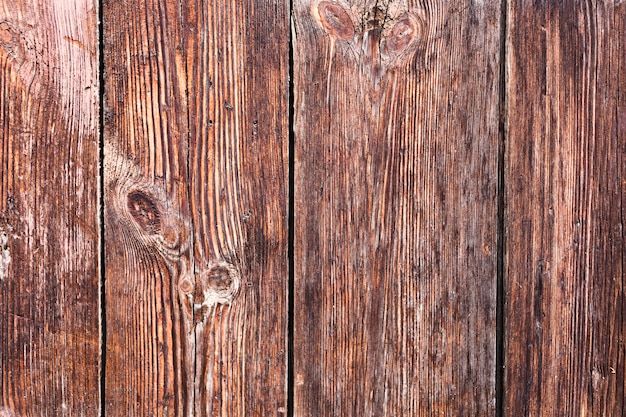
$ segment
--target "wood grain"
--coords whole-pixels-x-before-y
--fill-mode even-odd
[[[186,107],[184,60],[181,50],[179,7],[172,2],[135,2],[109,1],[103,4],[105,84],[105,141],[104,164],[106,352],[105,393],[105,415],[110,416],[190,416],[193,410],[195,345],[193,334],[193,262],[191,255],[192,240],[187,192],[188,133]]]
[[[202,304],[196,318],[196,416],[286,416],[287,398],[287,300],[288,276],[287,241],[289,117],[288,97],[289,45],[289,5],[287,1],[262,0],[228,1],[197,0],[184,5],[188,78],[190,134],[190,195],[193,218],[195,271],[204,292],[195,301]]]
[[[80,0],[70,3],[59,0],[43,2],[22,0],[0,2],[0,416],[60,416],[81,415],[94,416],[99,414],[99,345],[98,184],[98,103],[97,2]]]
[[[294,342],[295,416],[491,416],[495,414],[495,393],[498,137],[500,1],[392,1],[316,1],[294,1],[295,185],[295,279]]]
[[[288,12],[286,2],[182,2],[163,0],[134,2],[110,1],[104,5],[106,91],[105,160],[106,300],[107,321],[106,416],[253,416],[280,415],[286,412],[287,242],[288,163]]]
[[[508,5],[507,62],[507,99],[508,105],[506,169],[506,374],[505,415],[526,416],[554,415],[607,416],[624,416],[624,376],[626,369],[624,341],[625,322],[624,285],[624,201],[626,154],[625,58],[626,32],[626,3],[619,1],[539,2],[511,1]]]

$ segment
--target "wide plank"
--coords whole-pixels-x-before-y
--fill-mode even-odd
[[[626,4],[622,1],[584,1],[580,0],[527,2],[518,0],[507,3],[507,75],[506,216],[505,401],[505,415],[526,416],[562,415],[599,416],[624,416],[625,378],[626,369],[624,335],[626,329],[624,295],[624,198],[626,186],[626,75]]]
[[[496,301],[498,237],[499,67],[501,2],[497,1],[295,1],[294,8],[295,207],[294,380],[294,416],[495,416]]]
[[[254,416],[277,415],[286,413],[288,263],[287,258],[288,156],[288,3],[261,1],[232,2],[149,0],[141,1],[109,1],[104,5],[105,71],[105,123],[106,337],[106,416]]]
[[[45,1],[16,0],[0,2],[0,416],[99,416],[99,369],[100,365],[98,176],[99,170],[98,134],[99,130],[98,19],[98,1],[77,0],[70,3],[62,0]]]

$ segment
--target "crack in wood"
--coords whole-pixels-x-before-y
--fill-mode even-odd
[[[9,265],[11,261],[11,256],[9,244],[9,240],[10,236],[4,231],[0,231],[0,281],[2,281],[8,273]]]

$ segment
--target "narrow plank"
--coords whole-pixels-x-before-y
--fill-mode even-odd
[[[187,192],[188,135],[184,63],[179,27],[181,22],[178,1],[108,1],[103,4],[105,84],[105,148],[104,161],[106,345],[105,412],[107,416],[193,416],[194,374],[193,300],[188,295],[193,293],[193,263]]]
[[[352,1],[299,1],[294,2],[295,30],[295,256],[294,367],[296,416],[376,416],[495,415],[495,393],[498,140],[500,2],[496,1]]]
[[[0,2],[0,416],[42,416],[99,415],[99,344],[98,185],[99,154],[98,145],[98,104],[97,1],[79,0],[70,3],[59,0],[43,2],[19,0]]]
[[[196,416],[286,416],[287,376],[286,372],[288,263],[287,254],[288,209],[289,87],[289,1],[257,0],[233,1],[195,0],[183,5],[188,75],[190,135],[190,195],[194,242],[194,266],[197,279],[196,342]]]
[[[286,407],[286,307],[287,271],[288,25],[286,2],[180,2],[169,0],[147,0],[138,2],[110,1],[104,5],[106,91],[105,168],[106,296],[107,324],[106,415],[133,416],[219,416],[279,415]]]
[[[568,0],[561,2],[510,1],[508,5],[507,68],[508,131],[506,161],[506,338],[505,415],[526,416],[553,415],[624,416],[624,374],[626,370],[624,340],[624,233],[623,229],[626,149],[624,139],[626,132],[625,82],[626,6],[625,2]]]

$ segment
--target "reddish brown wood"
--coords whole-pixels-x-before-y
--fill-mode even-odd
[[[43,2],[21,0],[0,2],[0,416],[95,416],[99,414],[99,357],[98,174],[98,103],[97,2],[81,0],[70,3],[58,0]]]
[[[253,416],[280,415],[286,413],[287,250],[288,124],[288,18],[286,2],[227,2],[158,0],[137,2],[109,1],[104,6],[106,83],[105,168],[107,357],[106,396],[107,416],[218,416]]]
[[[626,3],[610,1],[594,2],[570,0],[561,2],[540,2],[510,1],[508,9],[507,52],[507,98],[508,106],[506,172],[506,347],[505,414],[515,416],[565,415],[596,416],[623,416],[625,395],[624,376],[626,370],[624,336],[626,329],[624,295],[624,201],[626,154],[626,108],[624,104],[626,51]]]
[[[194,281],[187,182],[188,138],[184,62],[181,45],[179,6],[173,2],[137,2],[109,1],[104,4],[105,108],[104,162],[106,347],[105,412],[107,416],[174,416],[192,415],[194,392],[194,350],[192,298]]]
[[[497,214],[500,2],[440,1],[314,1],[295,1],[294,55],[295,141],[295,246],[294,367],[296,416],[495,416],[495,398]]]
[[[537,416],[544,415],[623,416],[625,411],[624,194],[626,187],[626,2],[621,0],[545,2],[485,0],[294,1],[293,52],[293,109],[288,108],[289,8],[287,1],[111,0],[104,3],[104,142],[98,144],[98,3],[19,0],[0,4],[0,417],[29,416],[279,416],[287,414],[287,325],[293,317],[293,415],[298,416]],[[505,368],[502,410],[496,409],[496,274],[498,257],[503,255]],[[288,268],[289,116],[292,111],[294,123],[294,310],[287,309]],[[105,315],[99,323],[99,240],[105,249]],[[103,189],[97,194],[101,145],[104,151]],[[100,329],[105,330],[106,357],[100,358]],[[105,235],[98,224],[100,201],[104,205]],[[501,30],[506,28],[505,61],[501,63]],[[498,132],[499,110],[504,110],[505,132]],[[99,389],[104,389],[105,410],[100,410]],[[99,388],[100,364],[106,384]],[[505,161],[498,160],[503,138]]]
[[[289,116],[288,97],[289,21],[288,2],[271,0],[224,1],[197,0],[183,5],[188,96],[190,171],[189,186],[194,237],[194,267],[204,293],[195,298],[200,304],[195,318],[196,360],[195,416],[286,416],[287,398],[287,289],[288,283],[287,232]]]

